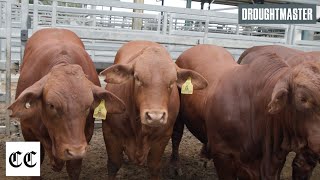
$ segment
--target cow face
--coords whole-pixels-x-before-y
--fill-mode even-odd
[[[278,113],[288,105],[290,109],[294,109],[294,116],[297,124],[299,125],[300,133],[307,138],[308,145],[312,150],[320,155],[320,61],[308,61],[300,64],[293,68],[291,72],[289,72],[287,76],[279,80],[275,87],[272,95],[272,99],[269,105],[269,112],[273,114]]]
[[[181,87],[184,82],[191,76],[194,89],[201,89],[207,87],[207,81],[199,74],[193,71],[178,68],[172,60],[170,56],[164,48],[154,47],[149,47],[138,53],[139,54],[133,57],[136,59],[133,64],[129,64],[125,65],[121,64],[114,65],[101,72],[101,74],[106,76],[105,82],[109,83],[113,83],[117,84],[129,79],[133,80],[133,94],[136,107],[140,113],[141,123],[149,126],[156,127],[166,124],[168,116],[168,108],[171,93],[177,91],[177,86]]]
[[[105,99],[107,109],[109,113],[122,113],[125,109],[123,102],[109,92],[95,85],[87,79],[81,67],[77,65],[58,65],[53,68],[49,74],[48,74],[31,86],[23,91],[13,104],[8,109],[12,110],[12,117],[17,117],[24,121],[40,118],[47,130],[52,141],[52,150],[54,155],[60,159],[65,160],[82,158],[85,154],[87,147],[87,143],[85,135],[85,128],[87,116],[90,114],[92,117],[92,110],[99,104],[102,99]]]

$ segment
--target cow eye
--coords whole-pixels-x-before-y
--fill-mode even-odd
[[[304,97],[301,97],[300,100],[302,103],[306,103],[307,101],[308,100]]]
[[[139,87],[140,85],[141,87],[142,83],[138,76],[133,76],[135,77],[135,81]]]
[[[55,109],[54,105],[50,103],[47,103],[47,107],[52,110]]]
[[[172,89],[174,85],[174,83],[172,81],[169,85],[169,89]]]

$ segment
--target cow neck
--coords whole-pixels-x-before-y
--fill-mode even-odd
[[[296,151],[304,146],[307,143],[303,139],[303,135],[299,129],[301,125],[298,120],[301,115],[296,109],[292,103],[289,97],[288,102],[289,106],[286,106],[284,110],[279,113],[272,115],[267,113],[268,118],[265,118],[266,122],[265,123],[265,147],[269,147],[272,148],[266,151],[271,154],[283,152],[285,154],[291,151]],[[291,72],[291,68],[286,68],[281,71],[275,74],[275,79],[279,79],[279,77],[282,77]],[[275,80],[268,92],[266,97],[271,97],[272,92],[276,82]],[[270,98],[265,99],[265,108],[270,100]]]
[[[250,87],[254,87],[253,89],[249,89],[249,93],[254,95],[252,100],[253,104],[252,113],[255,113],[251,119],[251,127],[253,134],[257,134],[253,137],[261,137],[258,139],[253,140],[262,143],[264,154],[266,153],[267,159],[272,159],[270,156],[275,153],[279,153],[283,150],[283,146],[288,146],[285,144],[291,144],[290,140],[292,139],[293,134],[290,129],[293,124],[289,125],[287,120],[292,115],[288,112],[272,115],[268,113],[268,105],[271,99],[272,93],[275,86],[279,79],[283,77],[288,73],[290,73],[290,69],[287,64],[280,59],[271,54],[263,58],[259,59],[255,61],[248,65],[250,71],[244,71],[248,73],[245,79],[252,79],[253,75],[255,80],[251,80],[244,83],[244,86]],[[260,123],[255,122],[260,120]]]

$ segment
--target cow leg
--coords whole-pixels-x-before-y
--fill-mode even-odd
[[[183,134],[184,128],[184,124],[182,120],[182,119],[179,118],[179,115],[174,125],[174,127],[171,139],[172,143],[172,151],[170,163],[172,165],[175,172],[173,172],[179,176],[183,175],[182,174],[182,170],[181,170],[179,152],[179,147]]]
[[[93,135],[94,131],[94,125],[93,112],[90,112],[87,119],[85,129],[85,134],[88,145]]]
[[[116,179],[116,175],[118,171],[121,167],[123,162],[123,150],[121,142],[118,141],[120,140],[111,135],[107,135],[105,130],[103,130],[104,135],[104,139],[107,151],[108,157],[107,165],[108,173],[108,178],[109,180],[113,180]]]
[[[108,178],[109,180],[113,180],[116,179],[116,175],[118,171],[121,167],[123,162],[123,153],[121,147],[122,146],[115,146],[108,148],[107,152],[108,154],[108,160],[107,164],[108,172]]]
[[[44,140],[42,141],[43,149],[46,151],[49,158],[50,159],[51,169],[56,172],[60,172],[62,169],[65,163],[65,161],[59,159],[53,156],[52,152],[51,141],[52,140]]]
[[[307,150],[305,150],[297,154],[296,155],[292,163],[292,169],[293,167],[292,174],[292,179],[295,180],[307,180],[311,178],[312,172],[318,161],[318,157],[314,154],[311,152]]]
[[[74,180],[78,180],[80,175],[82,163],[82,159],[77,159],[75,160],[68,160],[66,163],[66,168],[69,178],[69,179]]]
[[[221,155],[214,155],[213,162],[214,160],[214,163],[218,176],[219,179],[228,180],[235,180],[237,179],[236,174],[236,170],[232,164],[233,164],[231,159],[229,157],[219,154]]]
[[[32,130],[23,127],[23,125],[21,125],[21,129],[22,133],[23,136],[25,141],[39,141],[36,137],[31,131]],[[42,164],[44,160],[45,152],[43,145],[40,142],[40,163]],[[36,176],[32,176],[28,178],[31,180],[40,180],[41,178],[41,176],[37,177]]]
[[[40,155],[41,165],[43,163],[45,156],[45,150],[42,144],[39,146],[41,146],[40,153],[41,153]]]
[[[163,141],[161,141],[166,143],[155,143],[150,150],[148,156],[147,162],[149,170],[151,177],[150,179],[153,180],[159,180],[160,178],[161,162],[162,156],[164,152],[167,142],[168,144],[169,138],[167,139],[163,139]]]
[[[201,150],[200,154],[200,158],[202,158],[204,162],[203,167],[206,168],[207,168],[207,163],[208,163],[210,156],[209,158],[209,154],[207,148],[207,144],[203,144]]]

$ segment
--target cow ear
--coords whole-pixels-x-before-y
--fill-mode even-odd
[[[288,101],[289,87],[289,81],[286,79],[280,79],[276,84],[273,91],[270,103],[268,105],[268,112],[271,114],[276,114],[280,112],[286,105]]]
[[[39,109],[38,110],[39,105],[41,102],[41,98],[43,93],[43,89],[45,84],[47,80],[47,76],[44,76],[44,77],[35,83],[31,86],[25,89],[19,96],[8,108],[8,109],[12,111],[12,113],[9,117],[14,117],[22,119],[26,119],[31,117],[37,113],[38,113]]]
[[[106,100],[105,101],[105,103],[108,113],[113,113],[118,114],[116,113],[121,113],[125,112],[126,108],[124,102],[115,95],[112,93],[98,86],[94,85],[92,85],[92,90],[94,97],[94,108],[98,106],[102,99]]]
[[[194,71],[180,68],[176,66],[177,72],[177,78],[178,76],[177,83],[178,87],[181,88],[182,86],[190,76],[191,80],[191,81],[195,90],[200,90],[206,88],[208,86],[208,82],[207,81],[203,76],[198,73]]]
[[[105,82],[114,84],[118,84],[122,83],[127,80],[131,77],[133,76],[133,69],[131,65],[127,65],[117,64],[118,65],[114,65],[102,71],[100,74],[101,75],[105,76]]]

